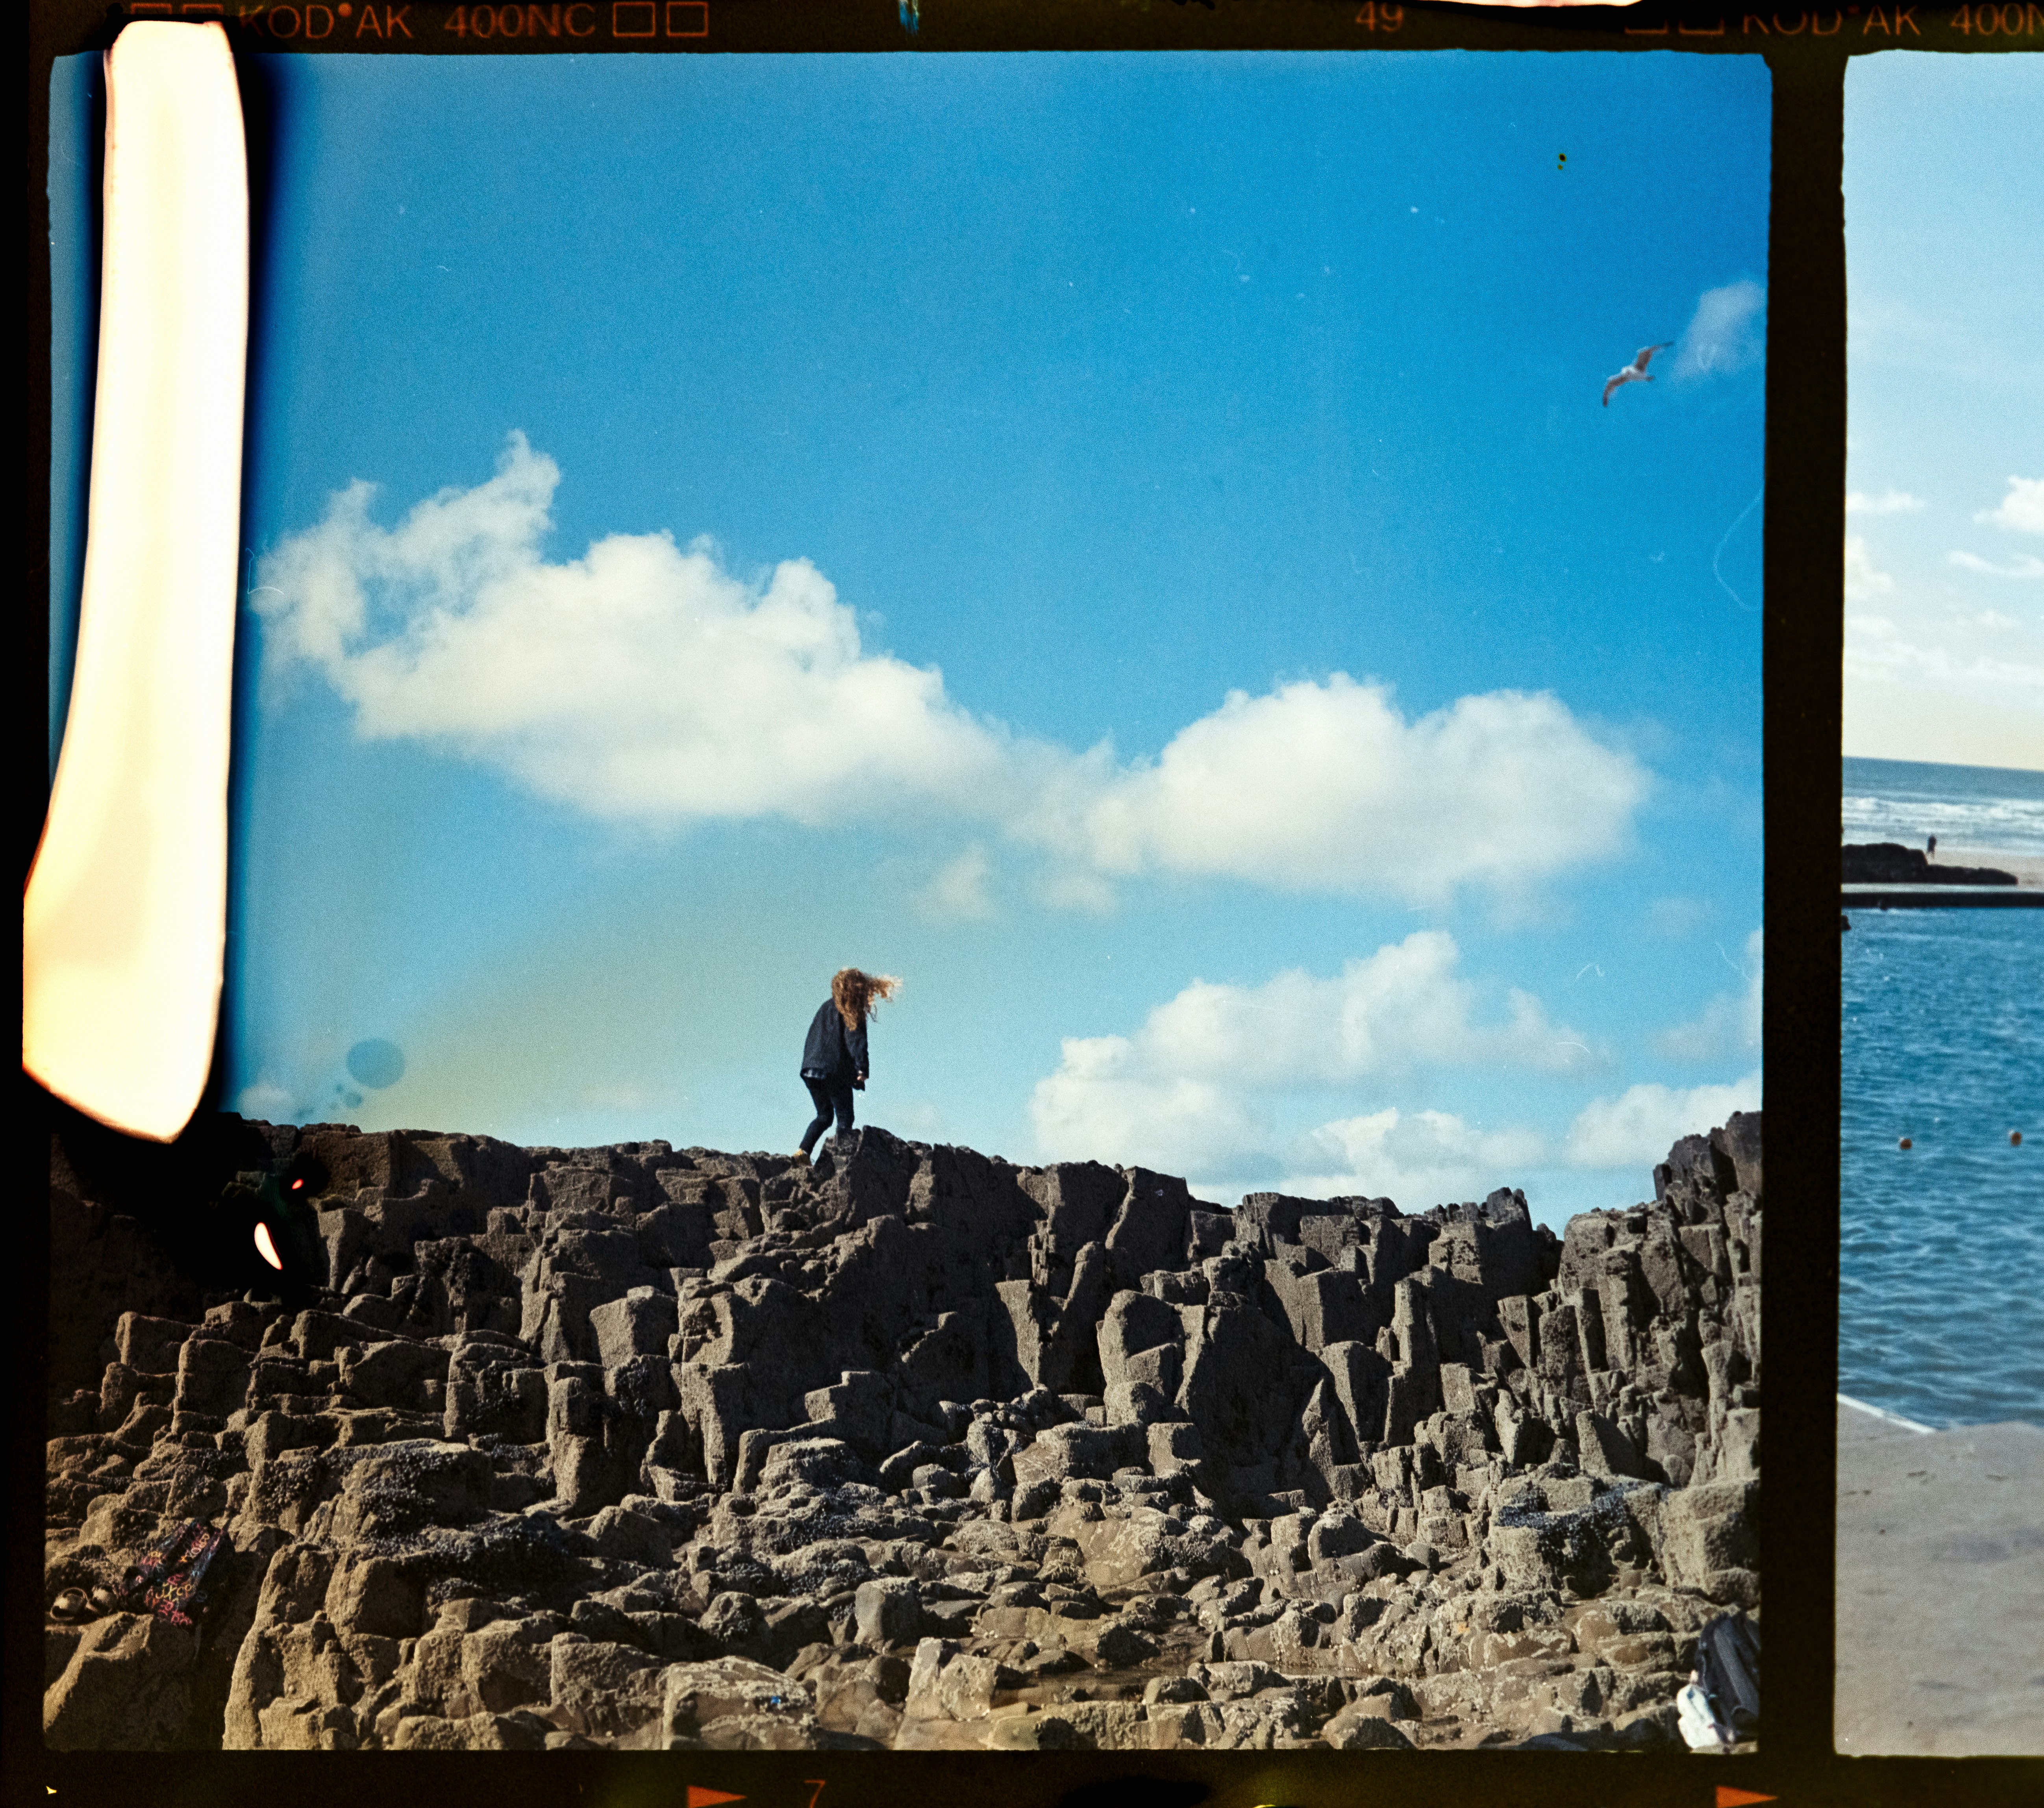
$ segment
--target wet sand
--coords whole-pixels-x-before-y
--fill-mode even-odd
[[[2044,1755],[2044,1429],[2023,1423],[1969,1426],[1927,1435],[1841,1403],[1836,1410],[1838,1469],[1835,1744],[1841,1755]]]

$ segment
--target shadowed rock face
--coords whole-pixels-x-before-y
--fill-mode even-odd
[[[129,1614],[48,1629],[45,1737],[57,1747],[290,1748],[994,1748],[1669,1744],[1696,1629],[1726,1603],[1757,1608],[1761,1120],[1752,1114],[1671,1149],[1650,1206],[1578,1216],[1558,1241],[1511,1191],[1408,1218],[1387,1201],[1251,1195],[1231,1211],[1193,1200],[1178,1179],[1082,1163],[1032,1170],[866,1129],[809,1164],[652,1144],[530,1151],[473,1137],[252,1126],[271,1160],[317,1157],[320,1273],[294,1302],[198,1291],[60,1145],[52,1156],[53,1247],[75,1256],[52,1360],[46,1594],[115,1575],[161,1530],[197,1514],[229,1525],[215,1602],[197,1634]]]
[[[2001,870],[1932,864],[1924,852],[1892,842],[1867,844],[1848,844],[1842,847],[1842,883],[1875,883],[1977,886],[2017,885],[2017,876]]]

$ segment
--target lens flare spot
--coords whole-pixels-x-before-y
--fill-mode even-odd
[[[258,1252],[264,1260],[275,1269],[282,1271],[284,1265],[276,1249],[267,1223],[259,1222],[255,1228],[254,1238]]]
[[[405,1055],[397,1044],[384,1038],[371,1038],[357,1043],[348,1051],[345,1064],[355,1083],[369,1090],[381,1090],[394,1085],[403,1077],[406,1067]]]

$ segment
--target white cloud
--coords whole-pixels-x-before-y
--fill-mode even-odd
[[[993,865],[985,847],[974,844],[944,866],[920,895],[919,901],[925,915],[939,921],[984,921],[995,914],[987,886]]]
[[[1924,506],[1923,501],[1912,494],[1890,489],[1877,496],[1859,491],[1850,492],[1846,499],[1846,513],[1880,515],[1920,511]]]
[[[1676,348],[1672,375],[1679,380],[1732,374],[1757,363],[1764,354],[1765,290],[1749,279],[1704,291]]]
[[[1039,1151],[1045,1159],[1099,1160],[1118,1164],[1138,1164],[1190,1178],[1268,1164],[1270,1121],[1226,1087],[1158,1066],[1139,1042],[1121,1036],[1064,1038],[1059,1067],[1034,1087],[1030,1107]]]
[[[1596,1168],[1650,1167],[1664,1160],[1672,1144],[1684,1136],[1705,1133],[1723,1122],[1733,1111],[1759,1110],[1762,1098],[1761,1072],[1758,1067],[1733,1083],[1680,1090],[1652,1083],[1632,1086],[1616,1098],[1597,1098],[1578,1113],[1565,1140],[1565,1156],[1573,1166]]]
[[[371,487],[359,482],[335,497],[324,523],[286,541],[263,562],[254,606],[270,621],[275,657],[313,663],[355,710],[364,738],[437,741],[504,767],[537,793],[609,817],[730,818],[775,812],[810,825],[937,803],[958,810],[1009,779],[1010,748],[945,698],[939,674],[862,652],[853,615],[807,561],[784,562],[763,588],[745,586],[724,572],[703,542],[682,552],[666,534],[608,537],[571,564],[547,564],[538,552],[559,471],[514,433],[494,479],[471,490],[443,490],[386,532],[368,520]],[[370,642],[372,590],[393,621],[388,633]]]
[[[1846,535],[1844,549],[1845,576],[1844,591],[1848,600],[1862,600],[1892,590],[1894,582],[1892,575],[1876,568],[1862,536]]]
[[[1658,1033],[1654,1039],[1657,1051],[1667,1059],[1697,1062],[1758,1049],[1761,1047],[1764,985],[1764,931],[1756,929],[1746,941],[1742,963],[1735,964],[1746,981],[1741,991],[1713,996],[1697,1019]]]
[[[1382,1102],[1387,1085],[1424,1070],[1570,1071],[1573,1032],[1549,1022],[1539,1001],[1516,991],[1495,1022],[1477,1021],[1475,989],[1457,973],[1458,951],[1445,933],[1424,930],[1348,964],[1333,979],[1288,971],[1254,989],[1194,983],[1153,1011],[1135,1033],[1066,1039],[1058,1068],[1037,1084],[1030,1102],[1039,1158],[1135,1162],[1185,1176],[1204,1197],[1270,1187],[1297,1196],[1387,1195],[1415,1210],[1441,1200],[1481,1198],[1498,1185],[1525,1185],[1535,1171],[1627,1169],[1636,1175],[1664,1158],[1672,1142],[1760,1102],[1759,1067],[1734,1083],[1682,1090],[1645,1084],[1589,1102],[1560,1135],[1524,1123],[1485,1125],[1451,1111]],[[1746,945],[1748,982],[1740,994],[1706,1010],[1696,1039],[1708,1028],[1719,1054],[1758,1049],[1762,937],[1757,931]],[[1315,1121],[1299,1107],[1327,1090],[1377,1094],[1373,1106]]]
[[[1848,549],[1848,608],[1843,654],[1843,745],[1848,753],[1885,758],[2014,767],[2034,766],[2044,733],[2044,618],[2013,603],[2036,598],[2044,558],[2017,551],[1997,562],[1963,550],[1948,554],[1942,574],[1925,567],[1899,580],[1877,570],[1862,541]]]
[[[1155,762],[1116,772],[1090,794],[1054,795],[1024,832],[1110,875],[1152,870],[1239,878],[1293,891],[1389,891],[1415,901],[1439,900],[1459,885],[1481,881],[1503,888],[1619,850],[1648,779],[1631,754],[1599,744],[1553,696],[1504,691],[1470,697],[1408,724],[1392,704],[1388,688],[1335,675],[1324,683],[1297,682],[1260,698],[1233,691],[1220,710],[1181,730]]]
[[[1438,1202],[1481,1198],[1498,1186],[1522,1184],[1527,1170],[1545,1165],[1550,1158],[1544,1137],[1524,1128],[1485,1132],[1453,1114],[1434,1110],[1402,1113],[1396,1107],[1324,1124],[1290,1151],[1298,1171],[1286,1174],[1282,1190],[1294,1195],[1316,1198],[1354,1194],[1390,1198],[1409,1210],[1423,1210]]]
[[[2027,479],[2012,475],[2009,479],[2010,490],[1994,509],[1981,512],[1974,517],[1977,521],[1997,525],[2011,531],[2044,534],[2044,479]]]
[[[1436,901],[1470,883],[1504,891],[1623,847],[1649,777],[1631,753],[1599,741],[1552,695],[1502,692],[1470,697],[1408,722],[1385,687],[1338,673],[1254,698],[1242,691],[1180,732],[1155,760],[1120,765],[1105,743],[1084,752],[1014,735],[951,700],[939,671],[864,650],[853,612],[806,560],[786,561],[759,584],[734,579],[701,540],[683,551],[666,534],[607,536],[571,562],[542,556],[559,469],[514,433],[491,480],[441,491],[386,529],[369,518],[373,487],[359,482],[333,496],[324,521],[283,541],[263,562],[252,603],[265,621],[271,679],[309,664],[353,708],[359,735],[434,744],[498,768],[536,793],[604,817],[660,823],[781,815],[806,825],[881,820],[977,823],[1049,857],[1037,895],[1070,908],[1111,909],[1112,879],[1147,872],[1232,878],[1278,887]],[[939,883],[953,906],[979,897],[969,863]]]
[[[1577,1031],[1550,1022],[1539,999],[1522,990],[1510,989],[1501,1021],[1477,1022],[1478,989],[1457,971],[1460,955],[1454,938],[1445,931],[1426,929],[1346,964],[1339,976],[1322,979],[1294,968],[1252,988],[1197,980],[1152,1011],[1134,1041],[1147,1070],[1260,1087],[1337,1083],[1423,1067],[1506,1067],[1543,1072],[1580,1071],[1581,1038]]]
[[[1425,929],[1347,964],[1334,979],[1289,971],[1254,988],[1195,982],[1153,1011],[1135,1034],[1066,1039],[1058,1068],[1035,1087],[1030,1105],[1039,1148],[1046,1157],[1136,1160],[1189,1176],[1270,1168],[1278,1161],[1272,1117],[1256,1100],[1297,1089],[1340,1086],[1430,1068],[1507,1068],[1550,1074],[1585,1071],[1600,1060],[1575,1031],[1550,1021],[1537,998],[1514,988],[1498,1021],[1477,1021],[1478,989],[1457,972],[1459,955],[1451,936]],[[1310,1141],[1294,1148],[1286,1165],[1325,1161],[1329,1147]]]
[[[245,1119],[275,1123],[291,1122],[296,1115],[296,1102],[291,1093],[266,1076],[244,1087],[236,1100],[236,1112]]]
[[[1843,664],[1850,706],[1852,683],[1919,687],[1931,682],[1950,688],[1938,699],[1939,710],[1990,709],[2005,701],[2021,702],[2034,710],[2044,698],[2044,665],[1995,655],[1966,656],[1944,646],[1919,644],[1888,617],[1847,614]]]
[[[1948,554],[1949,563],[1962,568],[1993,576],[2023,579],[2044,579],[2044,560],[2027,553],[2013,554],[2010,564],[2000,566],[1965,550],[1955,550]]]

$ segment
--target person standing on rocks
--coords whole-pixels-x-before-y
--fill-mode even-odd
[[[870,975],[848,967],[833,975],[830,995],[813,1017],[806,1040],[801,1071],[816,1109],[816,1116],[802,1137],[797,1154],[805,1160],[835,1117],[836,1137],[845,1137],[854,1126],[853,1091],[863,1089],[870,1070],[866,1023],[871,1009],[895,993],[901,982],[892,976]]]

